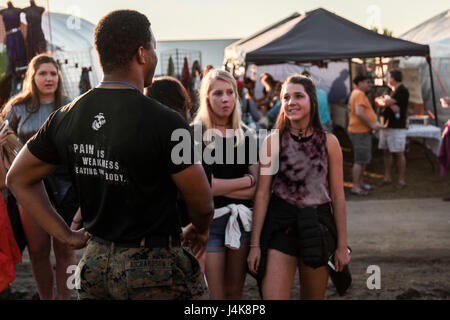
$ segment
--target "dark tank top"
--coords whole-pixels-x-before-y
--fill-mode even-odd
[[[319,205],[331,202],[329,193],[328,170],[328,156],[326,134],[324,131],[316,131],[308,138],[303,138],[300,142],[288,131],[284,131],[281,137],[280,164],[278,172],[273,181],[272,188],[274,194],[288,202],[300,208],[307,207],[315,207]]]

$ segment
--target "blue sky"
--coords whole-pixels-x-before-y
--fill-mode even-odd
[[[442,11],[450,9],[450,2],[445,0],[414,1],[406,0],[310,0],[204,0],[66,0],[36,0],[36,4],[47,7],[48,2],[52,12],[75,13],[95,24],[104,15],[110,11],[117,9],[132,9],[140,11],[148,16],[152,24],[152,28],[158,40],[193,39],[209,39],[242,38],[295,12],[309,11],[321,7],[326,9],[363,26],[374,25],[393,30],[394,36],[398,36]],[[17,6],[28,6],[29,0],[17,0],[12,2]],[[5,5],[6,1],[1,1],[1,5]]]

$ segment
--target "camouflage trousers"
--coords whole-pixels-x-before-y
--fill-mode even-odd
[[[182,300],[211,299],[204,275],[200,268],[199,262],[192,254],[190,249],[182,247],[160,248],[149,249],[145,248],[130,248],[116,247],[112,244],[107,245],[91,240],[88,244],[83,256],[78,265],[80,276],[80,286],[78,293],[78,299],[93,299],[97,300],[104,299],[112,300],[117,299],[124,300],[128,299],[139,300],[161,299],[166,300]]]

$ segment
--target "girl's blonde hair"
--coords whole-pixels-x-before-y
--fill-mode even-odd
[[[200,102],[198,112],[193,121],[194,125],[201,123],[206,131],[206,136],[204,135],[205,142],[210,142],[212,139],[212,134],[210,129],[214,128],[213,112],[209,100],[209,94],[213,83],[218,80],[226,81],[232,85],[235,99],[235,103],[232,114],[230,115],[231,121],[231,126],[235,133],[236,139],[236,145],[239,145],[244,142],[244,135],[243,128],[247,127],[241,122],[241,107],[238,94],[236,81],[232,75],[226,71],[212,68],[202,80],[199,92]]]

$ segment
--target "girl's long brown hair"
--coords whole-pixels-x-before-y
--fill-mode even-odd
[[[316,88],[314,84],[310,78],[300,75],[291,75],[288,79],[287,78],[284,82],[281,89],[282,93],[287,84],[298,84],[303,86],[310,99],[310,119],[306,129],[306,133],[310,129],[317,131],[323,130],[323,128],[320,119],[317,96],[316,93]],[[284,130],[290,130],[290,122],[286,115],[283,104],[281,108],[280,107],[280,112],[275,125],[275,129],[279,129],[281,134]],[[280,98],[282,102],[282,97],[280,97]]]
[[[63,94],[62,74],[58,65],[54,58],[50,55],[46,53],[35,56],[30,63],[24,79],[22,91],[10,99],[5,106],[2,112],[3,116],[15,105],[19,103],[25,103],[28,114],[34,113],[38,111],[40,107],[40,100],[39,91],[34,80],[37,71],[42,64],[47,63],[52,63],[56,67],[58,75],[58,84],[55,93],[55,101],[54,99],[55,110],[61,106]]]

